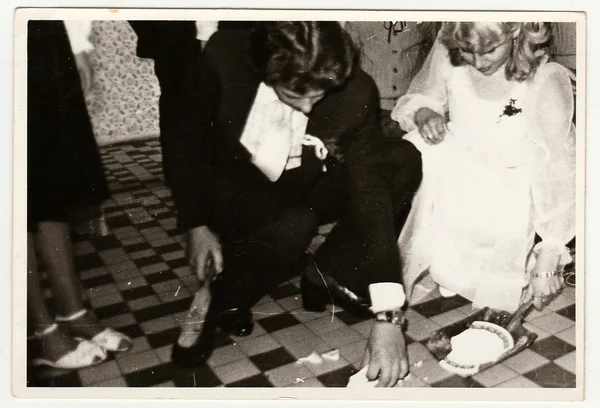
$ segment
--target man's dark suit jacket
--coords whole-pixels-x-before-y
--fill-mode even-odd
[[[185,47],[185,44],[193,43],[196,41],[197,29],[194,21],[129,21],[130,25],[135,32],[138,38],[136,52],[138,57],[155,59],[163,57],[167,54]]]
[[[248,47],[249,30],[220,30],[211,37],[204,50],[201,64],[202,90],[199,94],[199,109],[194,118],[200,123],[201,133],[196,136],[201,139],[201,148],[193,158],[201,165],[194,167],[198,170],[187,177],[178,179],[172,187],[179,214],[179,225],[187,229],[207,224],[210,216],[208,210],[211,206],[211,178],[208,169],[221,169],[228,172],[244,172],[245,177],[255,178],[259,182],[266,182],[266,178],[250,163],[250,155],[239,141],[261,80],[253,71],[249,59]],[[362,147],[368,139],[381,137],[378,125],[378,95],[375,83],[367,74],[357,68],[351,77],[342,88],[329,91],[323,99],[316,104],[310,114],[306,133],[321,139],[329,150],[328,166],[350,161],[360,158]],[[317,185],[311,194],[316,197],[331,194],[328,188],[319,189]],[[179,163],[189,169],[193,166]]]

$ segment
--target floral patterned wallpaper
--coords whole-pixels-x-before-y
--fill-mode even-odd
[[[126,21],[93,21],[91,40],[95,47],[90,59],[94,69],[94,77],[91,91],[85,96],[98,143],[102,145],[142,138],[159,137],[159,124],[158,101],[160,90],[154,71],[154,61],[149,59],[140,59],[136,55],[137,36]]]

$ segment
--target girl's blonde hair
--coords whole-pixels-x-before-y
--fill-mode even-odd
[[[444,22],[440,31],[440,41],[448,48],[451,62],[455,66],[465,65],[465,62],[461,56],[458,41],[470,43],[476,47],[490,40],[495,42],[505,40],[512,41],[512,50],[505,68],[505,73],[508,80],[524,81],[534,74],[539,65],[548,58],[548,48],[551,38],[550,23],[534,22],[497,22],[497,28],[493,25],[482,26],[475,22]]]

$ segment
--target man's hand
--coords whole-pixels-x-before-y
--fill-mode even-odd
[[[376,387],[391,387],[395,386],[398,380],[402,379],[408,374],[409,368],[404,336],[402,328],[395,324],[384,322],[375,322],[370,336],[362,363],[362,367],[368,365],[367,378],[372,381],[380,378]]]
[[[189,230],[188,257],[188,261],[191,267],[195,268],[199,280],[204,281],[210,273],[209,268],[213,267],[217,274],[221,272],[223,268],[223,257],[221,247],[218,236],[206,226],[201,226]]]

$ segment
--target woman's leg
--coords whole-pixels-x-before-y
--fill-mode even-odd
[[[59,316],[57,320],[73,334],[87,339],[91,339],[106,350],[113,351],[125,351],[131,347],[131,340],[122,334],[110,329],[105,329],[97,320],[93,313],[86,312],[82,297],[80,282],[75,270],[73,245],[70,238],[70,229],[67,223],[55,221],[46,221],[38,224],[38,245],[43,262],[46,266],[48,278],[52,287],[56,306]]]
[[[37,236],[40,255],[46,267],[46,272],[52,288],[57,314],[63,317],[69,317],[85,309],[83,301],[79,278],[76,273],[74,261],[74,248],[70,236],[70,228],[67,223],[55,221],[45,221],[39,223]],[[73,334],[90,339],[103,330],[93,313],[86,313],[79,317],[64,323]]]
[[[67,335],[65,331],[59,328],[44,335],[40,335],[46,330],[50,328],[54,323],[53,317],[48,310],[44,301],[44,296],[41,288],[36,256],[35,250],[33,242],[34,238],[32,233],[28,233],[27,246],[27,265],[28,269],[27,286],[27,295],[28,321],[32,328],[32,332],[36,334],[40,343],[41,348],[40,353],[51,361],[55,361],[77,347],[78,343],[75,339]]]
[[[79,279],[76,274],[74,262],[74,250],[73,245],[70,239],[70,230],[69,225],[63,222],[53,221],[45,221],[38,224],[38,230],[37,239],[39,254],[46,268],[46,272],[53,291],[55,304],[58,314],[65,316],[71,315],[79,311],[84,308]]]

